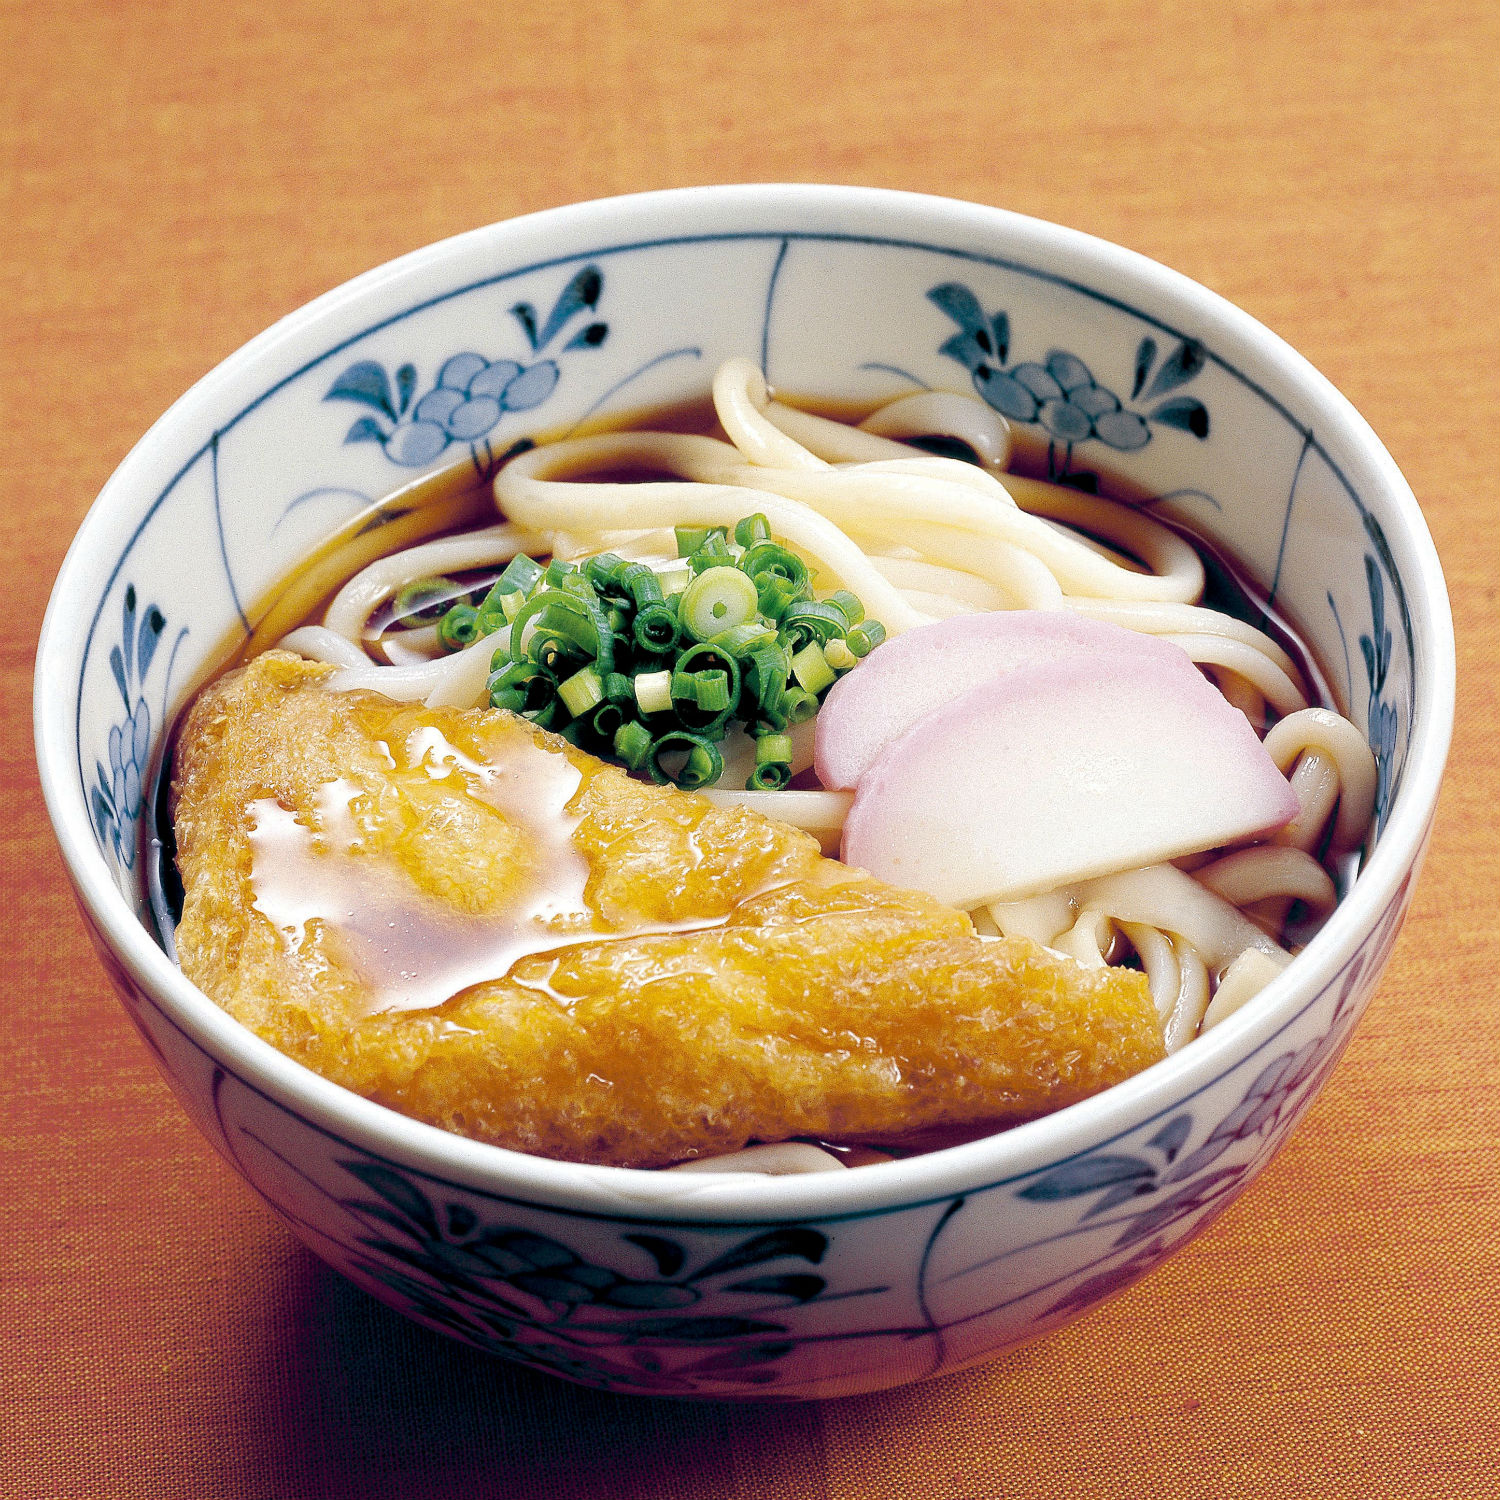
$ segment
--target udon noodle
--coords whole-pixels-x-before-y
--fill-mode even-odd
[[[490,576],[520,554],[568,560],[609,552],[669,574],[679,564],[672,527],[730,527],[752,513],[766,518],[773,536],[815,568],[820,588],[850,590],[891,637],[938,620],[997,610],[1063,611],[1177,644],[1258,731],[1274,764],[1289,777],[1300,812],[1268,840],[1072,883],[1025,899],[982,906],[970,913],[980,934],[1029,937],[1088,966],[1127,961],[1145,970],[1169,1053],[1225,1019],[1268,984],[1290,960],[1299,938],[1336,903],[1339,873],[1367,836],[1375,785],[1374,759],[1356,727],[1316,700],[1297,658],[1266,629],[1204,604],[1204,556],[1184,535],[1139,507],[1007,471],[1013,446],[1006,422],[976,397],[927,392],[892,401],[853,426],[774,400],[755,365],[736,358],[717,371],[712,398],[721,434],[625,430],[551,442],[511,456],[494,478],[495,522],[454,532],[473,510],[449,496],[386,529],[403,543],[353,570],[342,553],[302,593],[323,596],[344,575],[320,622],[288,627],[287,610],[273,611],[251,645],[280,645],[340,669],[332,684],[440,708],[486,705],[491,658],[509,643],[509,628],[446,652],[434,624],[390,629],[392,602],[409,585],[440,575]],[[792,788],[774,791],[741,790],[755,747],[737,730],[724,743],[725,772],[705,795],[722,804],[741,803],[809,831],[834,853],[852,793],[811,786],[813,722],[793,733]],[[974,462],[928,450],[966,451]]]

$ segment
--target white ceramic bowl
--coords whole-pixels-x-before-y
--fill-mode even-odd
[[[1430,824],[1453,716],[1453,643],[1444,583],[1416,501],[1363,419],[1301,357],[1246,315],[1185,278],[1098,239],[986,207],[862,188],[771,186],[696,189],[589,203],[495,225],[411,254],[335,290],[269,329],[202,380],[149,431],[100,493],[60,571],[40,643],[36,693],[37,749],[49,811],[100,954],[130,1013],[189,1113],[229,1161],[317,1254],[385,1302],[466,1342],[599,1387],[715,1398],[825,1396],[884,1387],[968,1365],[1065,1322],[1145,1273],[1221,1213],[1277,1149],[1332,1068],[1379,976],[1404,913]],[[1171,1059],[1094,1099],[979,1143],[850,1172],[778,1179],[647,1173],[550,1162],[479,1144],[406,1119],[312,1075],[230,1020],[175,970],[142,921],[141,777],[186,684],[244,627],[245,611],[314,542],[362,505],[417,473],[610,408],[636,410],[702,393],[720,359],[757,356],[774,384],[801,395],[877,400],[923,385],[987,389],[998,406],[1052,442],[1058,468],[1104,467],[1171,498],[1173,511],[1235,555],[1302,625],[1381,768],[1377,827],[1366,866],[1322,933],[1260,998]]]

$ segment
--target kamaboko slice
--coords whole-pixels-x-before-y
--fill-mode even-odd
[[[1062,611],[1016,610],[959,616],[919,627],[887,640],[830,689],[816,720],[815,771],[827,789],[854,788],[882,750],[923,718],[983,683],[1029,667],[1060,661],[1122,655],[1159,659],[1181,650],[1154,637]]]
[[[1023,898],[1067,882],[1142,866],[1239,841],[1281,826],[1297,813],[1297,799],[1246,721],[1175,647],[1162,652],[1082,656],[1030,666],[983,683],[917,721],[882,751],[861,778],[844,830],[842,858],[890,883],[922,890],[958,908]]]

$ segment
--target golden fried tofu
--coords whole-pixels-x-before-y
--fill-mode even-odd
[[[273,651],[211,685],[192,706],[178,742],[172,802],[185,903],[176,941],[183,971],[240,1022],[325,1077],[411,1116],[478,1139],[557,1159],[645,1168],[793,1137],[871,1143],[944,1129],[1011,1122],[1084,1098],[1159,1059],[1163,1049],[1144,977],[1131,971],[1086,969],[1026,941],[979,939],[965,915],[823,857],[810,836],[744,810],[724,810],[676,789],[647,786],[503,710],[434,710],[325,686],[334,669]]]

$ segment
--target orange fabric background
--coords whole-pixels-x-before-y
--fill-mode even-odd
[[[333,5],[37,0],[0,6],[0,348],[0,505],[12,624],[0,640],[0,922],[8,987],[0,1084],[0,1497],[171,1500],[522,1496],[995,1500],[1003,1496],[1476,1496],[1500,1493],[1500,1018],[1497,1014],[1497,501],[1497,12],[1492,0],[1255,0],[973,5],[930,0],[486,5],[429,0]],[[269,1218],[189,1129],[111,997],[77,922],[35,788],[28,695],[37,621],[69,535],[128,446],[184,387],[271,320],[352,274],[435,238],[525,210],[626,190],[721,180],[844,180],[949,193],[1049,217],[1126,243],[1210,284],[1289,338],[1369,416],[1422,498],[1449,573],[1459,627],[1461,704],[1453,760],[1426,877],[1384,985],[1342,1065],[1293,1142],[1227,1217],[1160,1272],[1068,1331],[983,1369],[918,1388],[808,1408],[685,1406],[595,1395],[488,1361],[406,1325],[336,1280]]]

